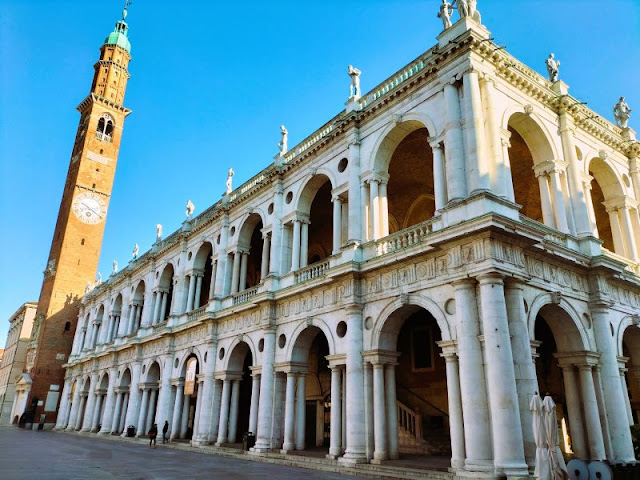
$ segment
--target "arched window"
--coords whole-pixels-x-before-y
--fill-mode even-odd
[[[96,133],[96,137],[98,140],[105,141],[110,143],[112,140],[112,136],[115,124],[114,120],[110,115],[105,113],[99,119]]]

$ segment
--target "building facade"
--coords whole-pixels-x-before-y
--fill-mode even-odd
[[[245,431],[258,435],[253,452],[322,450],[342,464],[387,461],[405,452],[450,456],[452,471],[468,478],[527,475],[536,454],[529,402],[534,392],[550,392],[558,405],[564,451],[583,459],[634,460],[630,430],[640,407],[640,316],[640,266],[638,262],[640,178],[637,162],[640,147],[632,130],[609,123],[569,95],[566,83],[545,79],[493,43],[477,15],[469,14],[441,32],[436,45],[367,94],[361,94],[357,69],[350,69],[352,86],[346,109],[288,151],[285,130],[276,162],[236,189],[229,188],[222,199],[164,239],[83,298],[56,428],[119,435],[131,425],[140,437],[154,424],[169,423],[171,439],[189,439],[194,446],[237,443]]]
[[[8,425],[15,422],[17,408],[14,402],[15,397],[16,383],[24,369],[28,345],[31,337],[33,322],[35,317],[37,302],[29,302],[22,305],[9,319],[10,325],[0,367],[0,425]],[[18,416],[24,411],[23,407],[17,414]]]
[[[24,387],[29,398],[26,408],[30,417],[44,414],[46,426],[51,429],[55,424],[64,373],[63,364],[67,362],[72,346],[78,315],[79,300],[96,276],[108,206],[112,189],[125,117],[131,112],[123,106],[127,82],[130,76],[127,68],[131,57],[125,8],[122,20],[116,23],[115,29],[106,39],[100,50],[100,58],[94,66],[95,73],[90,93],[77,108],[81,116],[72,152],[56,225],[42,285],[34,325],[34,337],[28,348],[26,371],[29,377]]]

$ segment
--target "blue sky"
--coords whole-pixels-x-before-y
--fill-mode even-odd
[[[229,165],[234,168],[236,187],[268,165],[277,151],[280,123],[287,125],[291,147],[343,109],[349,90],[348,63],[360,68],[363,91],[367,91],[435,44],[442,25],[436,15],[441,0],[247,1],[243,2],[135,0],[128,13],[133,58],[125,105],[134,111],[126,121],[99,268],[105,278],[115,258],[124,267],[136,242],[144,253],[155,239],[155,223],[164,223],[165,236],[181,225],[187,199],[193,200],[198,214],[221,197]],[[123,1],[12,1],[0,0],[0,349],[5,341],[9,317],[24,301],[37,300],[50,246],[79,115],[74,109],[89,92],[98,49],[119,18]],[[629,124],[640,130],[640,4],[637,0],[529,1],[480,0],[478,4],[485,25],[510,53],[542,74],[547,53],[554,52],[561,61],[561,78],[570,85],[571,93],[610,120],[612,106],[622,94],[636,111]]]

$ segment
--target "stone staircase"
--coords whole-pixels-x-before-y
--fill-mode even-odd
[[[429,456],[451,456],[450,438],[448,432],[443,428],[423,430],[423,419],[421,414],[397,400],[399,449],[400,453]]]

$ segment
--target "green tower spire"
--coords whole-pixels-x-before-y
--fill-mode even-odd
[[[116,23],[114,31],[105,39],[104,45],[115,45],[120,47],[124,49],[130,53],[131,49],[131,45],[129,40],[127,36],[129,26],[125,20],[127,16],[127,7],[132,3],[128,0],[125,0],[125,3],[122,14],[122,19]]]

